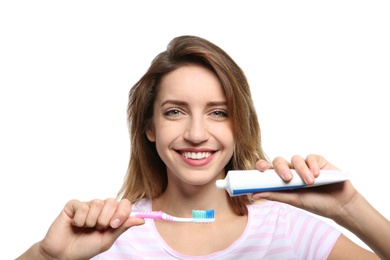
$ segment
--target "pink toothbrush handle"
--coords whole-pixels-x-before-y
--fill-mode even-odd
[[[173,220],[172,217],[165,213],[161,211],[146,211],[144,212],[132,212],[130,216],[132,216],[142,218],[155,219],[172,221]]]

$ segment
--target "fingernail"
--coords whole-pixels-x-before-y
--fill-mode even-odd
[[[312,184],[314,181],[314,180],[313,176],[309,175],[308,174],[305,178],[305,182],[308,184]]]
[[[263,168],[261,169],[266,168],[268,167],[268,164],[265,162],[261,162],[259,166],[261,167],[259,168]]]
[[[290,180],[292,177],[292,175],[290,171],[284,171],[282,174],[284,179],[286,180]]]
[[[112,221],[111,226],[112,228],[116,228],[119,227],[120,221],[119,219],[116,219]]]

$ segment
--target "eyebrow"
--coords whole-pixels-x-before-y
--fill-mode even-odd
[[[188,106],[188,103],[184,101],[174,100],[166,100],[160,105],[163,106],[167,104],[170,104],[182,106]],[[210,101],[212,102],[207,102],[207,106],[209,107],[227,105],[227,102],[225,101]]]

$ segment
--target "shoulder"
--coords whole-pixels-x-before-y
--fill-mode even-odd
[[[264,237],[269,237],[269,243],[275,245],[283,247],[288,246],[299,259],[326,259],[341,233],[338,229],[328,223],[323,219],[311,213],[284,203],[269,201],[263,201],[260,203],[256,203],[248,206],[248,210],[249,214],[248,218],[251,228],[251,237],[260,236],[264,241]]]

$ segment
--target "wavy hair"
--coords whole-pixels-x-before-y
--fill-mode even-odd
[[[174,38],[168,45],[166,50],[157,55],[153,60],[147,71],[135,85],[129,90],[129,100],[127,109],[128,117],[128,124],[130,135],[130,160],[124,182],[118,194],[118,198],[127,198],[133,203],[145,198],[153,199],[161,195],[167,187],[167,178],[166,167],[158,154],[154,143],[150,142],[146,135],[146,130],[152,128],[153,107],[162,78],[169,73],[185,65],[194,64],[202,65],[214,72],[221,82],[226,98],[229,117],[232,121],[235,146],[233,156],[225,168],[225,172],[234,169],[254,169],[256,161],[260,159],[267,160],[261,146],[261,140],[260,127],[247,80],[243,71],[227,53],[219,47],[208,40],[195,36],[186,35]],[[247,214],[247,204],[251,203],[247,196],[230,197],[232,206],[236,213],[242,215]]]

